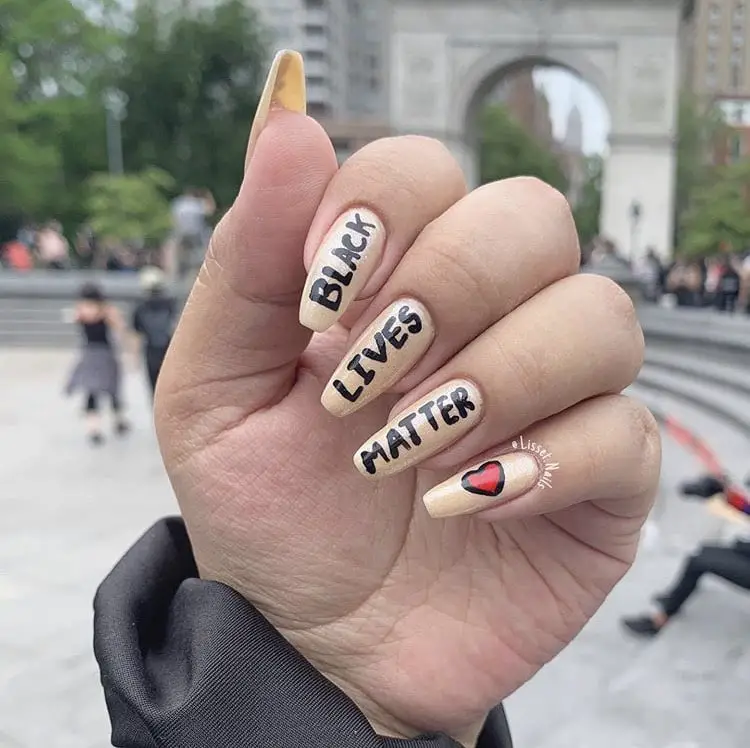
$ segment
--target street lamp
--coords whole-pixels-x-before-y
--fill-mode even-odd
[[[637,260],[637,238],[638,230],[643,213],[643,209],[641,204],[638,200],[633,200],[629,208],[629,212],[631,227],[631,238],[630,257],[631,261]]]
[[[125,119],[128,100],[126,93],[114,88],[106,89],[103,95],[103,104],[106,112],[108,165],[110,174],[120,174],[124,172],[121,123]]]

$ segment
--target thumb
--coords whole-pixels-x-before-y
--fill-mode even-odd
[[[308,343],[311,333],[298,323],[299,302],[306,275],[303,263],[303,249],[308,230],[327,185],[338,167],[330,140],[319,124],[305,115],[305,81],[301,55],[286,50],[275,57],[251,131],[243,181],[234,204],[216,228],[203,265],[185,307],[159,381],[156,407],[176,422],[210,409],[226,414],[228,421],[236,423],[246,415],[284,396],[294,380],[297,359]],[[237,397],[237,383],[242,382],[241,398]]]

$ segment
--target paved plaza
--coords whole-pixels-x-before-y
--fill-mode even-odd
[[[91,601],[95,587],[126,548],[154,520],[177,509],[159,459],[145,391],[136,372],[128,375],[127,392],[135,432],[125,440],[111,440],[101,450],[92,450],[84,443],[77,404],[59,396],[72,354],[62,352],[1,351],[0,356],[0,632],[0,748],[102,748],[109,745],[109,727],[91,648]],[[517,748],[746,748],[750,742],[750,598],[718,582],[707,582],[682,616],[656,642],[644,643],[625,636],[618,627],[618,616],[643,609],[651,593],[665,585],[679,565],[681,556],[704,537],[722,537],[731,531],[699,505],[676,498],[673,486],[699,468],[675,445],[667,441],[661,493],[638,562],[579,638],[554,662],[507,702]],[[734,432],[687,408],[679,415],[710,431],[715,445],[734,470],[745,471],[748,446]]]

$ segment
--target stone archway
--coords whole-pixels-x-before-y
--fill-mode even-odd
[[[390,56],[391,122],[395,132],[418,132],[440,138],[454,152],[472,184],[477,182],[476,141],[471,126],[478,103],[495,82],[516,65],[537,61],[556,64],[576,72],[599,91],[610,112],[612,128],[604,178],[602,233],[613,239],[624,254],[642,254],[650,244],[666,255],[671,251],[675,168],[674,148],[679,64],[678,52],[682,18],[691,4],[685,0],[461,0],[390,0],[391,51]],[[640,205],[639,221],[632,223],[632,205]]]

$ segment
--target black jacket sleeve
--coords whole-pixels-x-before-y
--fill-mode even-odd
[[[104,581],[96,594],[94,646],[111,721],[113,745],[123,748],[454,748],[458,745],[446,736],[437,734],[406,740],[378,737],[353,702],[309,664],[246,600],[224,584],[199,580],[184,522],[177,518],[160,521],[139,540]],[[496,708],[489,716],[477,748],[510,748],[511,744],[502,707]]]

